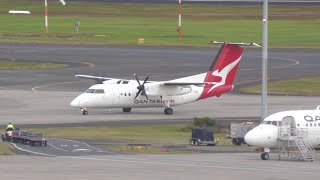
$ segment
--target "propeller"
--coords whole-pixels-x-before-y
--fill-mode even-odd
[[[148,75],[142,84],[141,84],[139,80],[137,75],[135,73],[134,76],[139,85],[138,87],[137,85],[138,93],[137,91],[135,98],[133,99],[136,99],[139,95],[140,94],[145,96],[148,101],[148,97],[145,91],[145,87],[144,85],[147,81],[149,78],[149,77]]]

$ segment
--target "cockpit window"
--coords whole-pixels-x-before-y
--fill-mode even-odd
[[[104,90],[102,89],[89,89],[84,93],[90,93],[103,94],[104,92]]]
[[[278,123],[278,121],[263,121],[262,124],[266,124],[271,125],[280,126],[280,124],[281,122]]]
[[[89,89],[84,93],[94,93],[95,91],[95,89]]]
[[[96,89],[95,93],[98,93],[103,94],[104,92],[104,90],[102,89]]]

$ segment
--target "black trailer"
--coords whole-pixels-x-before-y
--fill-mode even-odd
[[[207,127],[197,127],[192,129],[192,133],[190,141],[190,145],[196,145],[194,146],[205,145],[215,145],[214,138],[213,128]]]

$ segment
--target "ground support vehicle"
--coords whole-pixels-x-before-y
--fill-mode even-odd
[[[37,146],[35,145],[42,146],[47,146],[47,141],[45,137],[44,137],[42,133],[29,131],[23,130],[13,130],[11,136],[10,141],[17,143],[28,144],[32,146]],[[9,140],[10,139],[6,140],[9,141]]]
[[[193,145],[197,146],[202,145],[215,145],[213,132],[213,128],[211,127],[198,127],[196,128],[192,128],[192,133],[190,141],[189,140],[190,145]]]
[[[10,130],[7,131],[6,130],[4,134],[2,134],[2,141],[12,141],[12,131]]]
[[[25,140],[26,145],[27,144],[30,144],[32,146],[47,146],[47,141],[45,137],[44,137],[42,133],[36,132],[31,132],[27,137]]]
[[[252,129],[258,125],[258,123],[248,122],[232,122],[230,125],[230,133],[229,137],[232,138],[232,144],[240,146],[242,144],[246,144],[244,140],[244,137],[248,131],[249,132]]]

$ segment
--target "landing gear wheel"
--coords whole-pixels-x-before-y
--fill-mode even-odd
[[[133,108],[123,108],[123,112],[131,112],[131,109]]]
[[[241,145],[241,141],[237,138],[234,138],[232,141],[233,144],[239,146]]]
[[[173,113],[173,109],[171,108],[165,108],[164,111],[165,114],[168,115],[172,115]]]
[[[269,160],[269,154],[265,152],[261,154],[261,159],[264,160]]]
[[[195,146],[199,146],[200,144],[198,140],[195,140],[194,143]]]
[[[82,115],[88,115],[88,111],[85,109],[80,110],[82,111]]]

